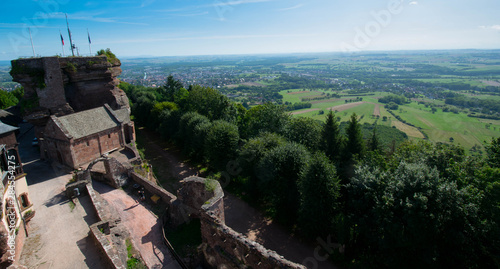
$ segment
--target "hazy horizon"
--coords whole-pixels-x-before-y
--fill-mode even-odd
[[[90,55],[87,28],[90,35],[92,55],[99,49],[110,48],[119,58],[181,56],[280,54],[287,53],[324,53],[370,51],[409,51],[470,49],[489,50],[500,49],[500,20],[496,14],[500,7],[500,2],[491,0],[467,1],[426,1],[394,0],[374,1],[362,0],[346,2],[319,0],[301,1],[293,0],[217,0],[206,2],[198,0],[178,1],[166,1],[144,0],[140,2],[124,0],[118,1],[96,1],[72,2],[65,0],[5,2],[1,4],[3,13],[0,28],[2,39],[0,43],[0,60],[4,61],[33,55],[28,28],[31,32],[36,55],[47,56],[62,54],[60,32],[65,40],[64,55],[71,55],[70,42],[66,26],[65,13],[68,17],[73,41],[81,55]]]

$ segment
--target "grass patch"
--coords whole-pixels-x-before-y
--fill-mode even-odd
[[[135,257],[139,256],[137,252],[134,248],[129,238],[126,239],[127,255],[128,259],[127,260],[127,269],[146,269],[147,267],[143,262],[141,259]]]
[[[75,209],[76,205],[71,199],[69,202],[69,206],[72,213],[74,209]]]

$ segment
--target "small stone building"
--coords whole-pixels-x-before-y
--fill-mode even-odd
[[[88,163],[105,154],[124,147],[125,145],[135,141],[135,134],[134,125],[129,116],[130,114],[128,108],[124,108],[116,110],[112,110],[109,105],[105,104],[104,106],[75,113],[59,117],[52,115],[46,125],[43,134],[43,138],[40,143],[42,158],[47,159],[55,160],[62,164],[76,169],[82,165]]]

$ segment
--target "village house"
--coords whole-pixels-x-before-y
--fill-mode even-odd
[[[8,263],[12,258],[9,249],[18,249],[26,235],[26,227],[25,223],[34,216],[33,206],[30,199],[26,178],[26,174],[24,173],[18,150],[18,143],[16,137],[16,132],[20,129],[0,122],[0,159],[1,193],[1,217],[0,238],[7,242],[0,242],[0,246],[6,249],[0,249],[0,267]],[[11,240],[14,236],[16,240]]]
[[[129,116],[130,114],[128,107],[116,110],[112,110],[109,105],[105,104],[104,106],[83,111],[59,117],[52,115],[46,125],[43,133],[43,137],[40,142],[41,155],[43,159],[55,160],[62,164],[75,169],[94,160],[107,153],[123,148],[125,145],[135,141],[135,134],[134,125]]]

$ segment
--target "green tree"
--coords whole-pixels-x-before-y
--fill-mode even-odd
[[[16,98],[16,99],[20,101],[21,100],[24,98],[24,87],[18,87],[16,88],[12,91],[11,92]]]
[[[492,140],[490,144],[486,146],[487,153],[488,157],[487,158],[488,164],[492,167],[500,168],[500,137],[497,138]]]
[[[346,134],[347,140],[345,149],[349,156],[357,155],[362,158],[365,150],[365,143],[362,135],[358,117],[354,112],[351,117],[346,130]]]
[[[197,86],[190,86],[188,99],[187,97],[186,102],[186,111],[195,111],[202,115],[206,116],[211,120],[219,120],[224,118],[230,106],[230,102],[228,98],[215,89],[196,85]]]
[[[175,101],[174,95],[183,88],[183,87],[182,83],[178,80],[177,80],[171,75],[169,75],[166,82],[164,86],[160,88],[163,92],[165,96],[166,101]]]
[[[196,119],[200,119],[205,118],[207,117],[203,116],[196,112],[188,112],[184,114],[180,117],[179,124],[179,128],[178,139],[183,142],[187,140],[187,138],[190,134],[191,130],[189,124],[191,120]]]
[[[269,205],[268,210],[274,214],[275,218],[286,224],[293,224],[296,220],[300,202],[298,188],[299,176],[306,167],[311,156],[304,145],[291,142],[276,147],[265,154],[258,166],[259,188],[265,203]]]
[[[102,49],[97,51],[96,55],[99,56],[103,55],[107,57],[107,61],[113,64],[119,64],[120,62],[119,60],[114,53],[113,54],[109,48],[105,49],[107,50]]]
[[[374,127],[372,133],[372,135],[369,141],[369,150],[372,151],[376,151],[380,150],[380,144],[377,133],[377,129],[378,128]]]
[[[173,99],[175,103],[179,104],[180,107],[185,107],[189,96],[189,91],[184,88],[180,88],[180,89],[174,92]]]
[[[326,121],[323,127],[321,134],[321,147],[330,160],[335,161],[333,162],[338,162],[341,153],[342,145],[343,141],[340,132],[339,124],[336,118],[334,113],[330,110],[326,117]]]
[[[246,138],[250,138],[263,132],[278,133],[282,133],[286,125],[290,119],[290,115],[286,112],[283,106],[280,106],[269,103],[253,107],[246,113],[245,120],[245,129],[243,132],[242,136]]]
[[[190,156],[195,159],[201,161],[205,157],[204,154],[204,150],[206,138],[209,131],[212,125],[210,121],[199,121],[194,127],[190,146],[191,148]]]
[[[232,160],[236,160],[239,142],[239,138],[238,127],[231,123],[222,120],[218,120],[213,122],[206,136],[205,147],[205,152],[211,166],[212,167],[221,171],[224,171],[228,162]]]
[[[156,98],[152,92],[142,91],[137,94],[137,96],[136,100],[137,100],[134,104],[132,108],[132,112],[138,122],[139,123],[143,125],[148,125],[150,117],[150,114],[153,107],[156,102]],[[153,128],[156,126],[148,126]]]
[[[177,104],[176,104],[172,102],[161,102],[159,103],[155,103],[152,108],[150,112],[150,117],[149,122],[151,127],[154,127],[155,130],[158,130],[161,123],[160,117],[161,113],[165,110],[176,111],[178,110]]]
[[[343,179],[345,180],[353,175],[354,171],[354,167],[356,159],[360,159],[364,157],[365,149],[365,143],[362,135],[358,117],[357,117],[356,113],[353,113],[346,129],[346,134],[347,140],[343,152],[343,158],[341,166]]]
[[[241,166],[243,170],[244,175],[249,177],[248,184],[247,188],[249,192],[255,195],[258,195],[257,181],[258,179],[256,172],[257,166],[265,154],[269,151],[288,142],[284,137],[274,133],[265,132],[249,140],[242,148],[239,155],[238,161]]]
[[[20,101],[15,97],[15,95],[10,92],[4,91],[5,90],[0,90],[0,109],[4,109],[15,105]]]
[[[335,227],[335,217],[339,214],[340,210],[338,201],[340,188],[335,166],[330,161],[323,152],[317,152],[312,158],[309,165],[302,171],[299,187],[300,195],[299,227],[309,236],[319,236],[323,237],[329,235]]]
[[[297,118],[293,118],[289,121],[284,130],[284,135],[291,141],[299,143],[304,145],[310,150],[316,150],[319,148],[319,144],[321,140],[321,125],[316,121],[310,118],[304,117],[299,117]]]
[[[365,257],[372,268],[436,268],[469,267],[476,262],[479,248],[476,238],[480,237],[481,226],[477,221],[479,217],[479,197],[474,190],[459,189],[455,183],[440,179],[438,170],[429,168],[425,163],[407,163],[403,161],[394,171],[383,171],[367,166],[361,166],[347,186],[348,200],[346,211],[348,215],[353,234],[347,248],[356,253],[355,256]]]
[[[196,139],[206,138],[206,133],[209,130],[205,128],[197,128],[199,125],[205,127],[210,125],[210,121],[206,116],[201,115],[197,114],[193,114],[193,117],[189,117],[186,122],[186,119],[182,120],[184,118],[181,118],[182,125],[184,130],[183,138],[184,142],[184,146],[183,150],[186,155],[190,156],[194,156],[198,152],[203,150],[203,145],[204,144],[200,145],[200,141],[196,141]],[[190,112],[185,115],[191,114]]]

